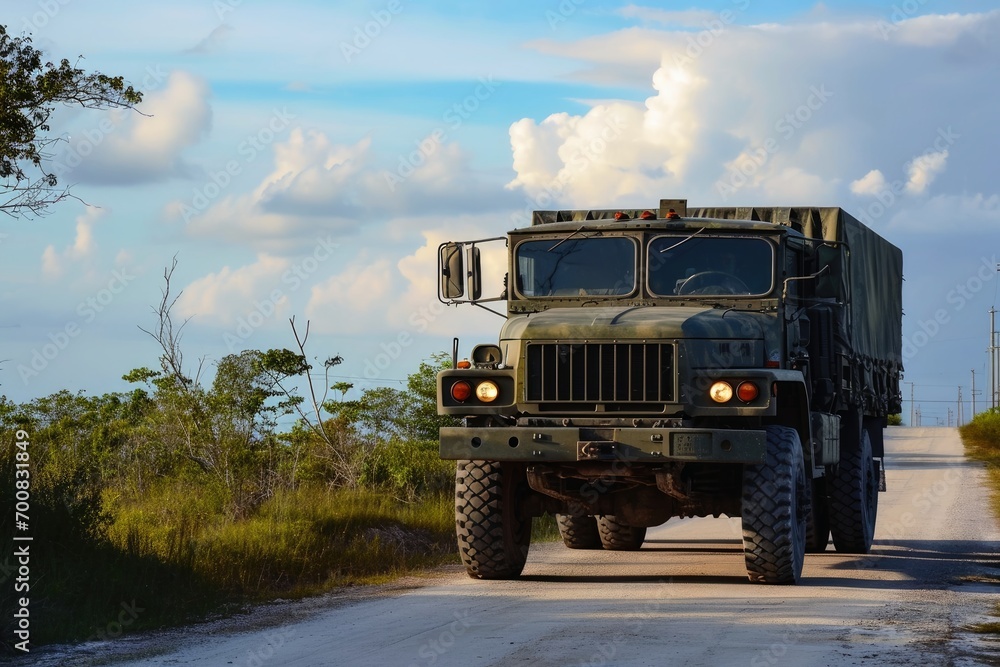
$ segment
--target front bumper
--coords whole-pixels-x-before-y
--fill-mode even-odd
[[[720,430],[689,428],[625,428],[603,429],[599,438],[589,429],[570,427],[446,427],[440,429],[440,454],[442,459],[458,459],[535,462],[565,462],[615,460],[650,463],[672,461],[758,464],[765,460],[766,438],[764,430]]]

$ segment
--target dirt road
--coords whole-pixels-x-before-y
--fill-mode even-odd
[[[236,665],[245,667],[335,665],[705,665],[955,665],[1000,664],[1000,642],[983,639],[964,630],[968,624],[986,620],[1000,597],[1000,529],[989,513],[981,469],[964,459],[956,430],[943,428],[888,430],[887,493],[881,494],[876,545],[870,557],[844,556],[832,551],[807,556],[801,586],[777,587],[750,584],[745,575],[738,519],[673,520],[651,531],[640,553],[571,551],[558,544],[533,545],[523,579],[511,582],[475,582],[457,570],[434,576],[413,588],[316,611],[299,620],[252,631],[194,629],[114,646],[126,665]],[[106,653],[93,648],[60,657],[65,665]]]

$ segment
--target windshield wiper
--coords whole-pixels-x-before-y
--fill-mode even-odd
[[[576,230],[568,236],[560,240],[555,244],[546,251],[550,252],[566,241],[572,238],[584,229],[584,226],[582,226]]]
[[[565,238],[561,239],[555,244],[546,251],[551,252],[560,245],[565,242],[571,239],[585,229],[585,225],[577,229]],[[590,238],[597,236],[601,236],[602,232],[598,231],[594,231],[593,235]]]
[[[697,235],[704,231],[707,228],[701,228],[695,232],[682,240],[666,248],[659,251],[660,253],[664,253],[673,249],[692,239]]]

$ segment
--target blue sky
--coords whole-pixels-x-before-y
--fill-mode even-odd
[[[434,293],[434,249],[443,239],[500,236],[534,207],[653,206],[662,197],[685,197],[695,205],[842,205],[904,250],[906,373],[926,423],[946,422],[961,385],[968,417],[972,370],[985,389],[989,308],[997,302],[1000,206],[996,174],[1000,2],[882,2],[809,3],[726,0],[688,5],[591,1],[481,3],[384,1],[353,3],[190,0],[146,6],[112,0],[8,2],[5,23],[14,35],[27,30],[52,59],[83,55],[82,67],[125,76],[146,92],[142,115],[61,109],[53,119],[53,132],[67,140],[54,159],[74,194],[93,206],[67,201],[39,220],[3,220],[0,239],[4,348],[0,390],[17,402],[66,388],[94,393],[126,389],[120,375],[137,366],[157,366],[157,345],[139,329],[152,327],[164,269],[176,255],[177,318],[188,319],[182,345],[192,372],[202,358],[206,376],[229,351],[293,346],[288,317],[311,321],[310,353],[344,356],[340,371],[358,387],[394,385],[458,335],[464,348],[494,339],[501,320],[477,310],[440,307]]]

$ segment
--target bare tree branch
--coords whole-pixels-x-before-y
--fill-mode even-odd
[[[152,337],[160,346],[163,353],[160,359],[162,371],[176,381],[180,387],[187,388],[192,387],[192,380],[183,374],[183,356],[180,346],[180,342],[182,331],[191,318],[186,319],[179,327],[175,328],[171,312],[183,291],[172,298],[170,293],[172,276],[178,264],[177,256],[175,255],[169,268],[164,268],[164,277],[165,285],[161,291],[162,298],[158,306],[152,309],[157,316],[157,326],[154,331],[138,327],[142,331]],[[198,370],[199,377],[204,361],[202,357]]]

